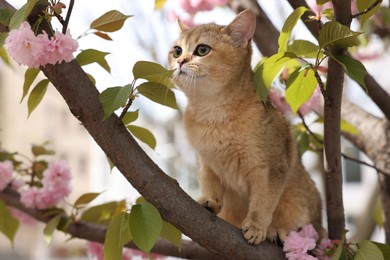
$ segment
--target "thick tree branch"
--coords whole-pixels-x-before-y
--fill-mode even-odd
[[[192,241],[184,240],[182,242],[181,252],[179,252],[177,247],[163,239],[159,239],[151,252],[164,255],[184,258],[189,259],[210,259],[216,257],[208,251]],[[65,232],[73,237],[84,239],[95,242],[104,243],[106,228],[103,226],[80,221],[77,222],[69,224]],[[0,200],[4,201],[7,205],[17,209],[44,223],[48,223],[51,217],[41,211],[31,209],[24,206],[20,201],[20,197],[18,193],[11,189],[7,189],[0,193]],[[133,243],[128,243],[125,247],[137,249],[136,245]]]
[[[163,218],[178,228],[197,243],[224,258],[233,259],[283,259],[284,255],[280,247],[268,242],[264,242],[257,246],[248,245],[239,229],[229,224],[202,207],[197,203],[182,190],[176,181],[165,174],[146,154],[139,146],[123,124],[118,123],[118,117],[114,114],[107,119],[103,121],[104,112],[99,99],[99,92],[75,60],[55,65],[47,65],[41,69],[46,76],[63,97],[72,113],[83,125],[101,148],[130,183],[150,202],[159,210]]]

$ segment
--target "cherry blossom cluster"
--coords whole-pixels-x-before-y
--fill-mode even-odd
[[[162,256],[157,254],[151,254],[150,258],[149,255],[138,250],[126,248],[124,248],[123,251],[122,256],[122,260],[129,260],[133,259],[137,256],[137,259],[153,259],[160,260],[166,258]],[[98,243],[94,242],[87,242],[87,252],[88,256],[92,257],[97,260],[104,260],[104,248],[103,244]]]
[[[190,27],[194,26],[194,18],[197,12],[204,11],[209,11],[214,9],[215,7],[220,6],[224,6],[228,4],[229,0],[179,0],[179,4],[180,8],[184,11],[185,15],[178,15],[177,11],[172,10],[172,11],[169,18],[172,20],[180,19],[180,21]]]
[[[49,163],[49,164],[47,169],[43,172],[42,187],[40,188],[32,188],[25,190],[21,192],[21,202],[27,207],[40,210],[49,208],[54,206],[70,194],[71,190],[70,184],[71,178],[70,168],[68,164],[64,161],[53,161]]]
[[[290,260],[328,260],[332,259],[326,254],[334,247],[334,243],[330,239],[322,238],[318,246],[317,242],[320,236],[318,234],[310,223],[302,228],[299,232],[291,231],[284,242],[283,250],[287,259]]]
[[[73,39],[68,29],[65,35],[56,30],[53,37],[49,37],[46,32],[36,35],[33,32],[29,23],[25,21],[21,25],[17,30],[11,30],[5,42],[6,50],[11,57],[20,64],[27,65],[28,67],[37,68],[43,65],[60,63],[64,61],[68,62],[73,59],[73,52],[77,50],[78,46],[77,41]]]

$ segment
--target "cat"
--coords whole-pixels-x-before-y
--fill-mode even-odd
[[[188,105],[184,114],[184,124],[188,138],[196,152],[198,160],[198,174],[201,191],[201,196],[198,201],[202,205],[228,222],[242,229],[243,234],[249,243],[257,245],[266,239],[273,241],[284,240],[290,231],[296,230],[310,222],[319,233],[325,233],[321,225],[322,208],[320,195],[309,175],[302,165],[292,133],[286,120],[272,105],[264,103],[254,90],[252,69],[250,64],[252,51],[250,43],[255,31],[256,17],[251,10],[243,10],[228,26],[222,26],[212,23],[189,28],[179,21],[181,35],[170,50],[168,60],[170,69],[174,69],[173,82],[188,96]]]

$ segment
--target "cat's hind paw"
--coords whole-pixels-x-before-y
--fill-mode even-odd
[[[278,245],[282,245],[285,240],[287,236],[287,232],[283,229],[278,229],[271,226],[270,226],[267,231],[267,240],[274,243]]]
[[[211,212],[215,214],[218,214],[220,211],[223,205],[216,200],[210,198],[202,197],[198,199],[198,203]]]
[[[258,245],[258,244],[266,239],[267,232],[266,231],[267,229],[261,226],[261,225],[250,219],[245,219],[243,223],[242,229],[245,239],[247,239],[248,243],[251,244]]]

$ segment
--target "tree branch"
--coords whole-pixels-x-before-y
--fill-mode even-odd
[[[356,18],[362,15],[366,14],[376,7],[378,5],[381,3],[382,3],[383,0],[378,0],[373,3],[366,9],[361,12],[355,14],[351,16],[352,20],[354,18]]]
[[[76,61],[74,60],[68,63],[64,62],[56,65],[47,65],[41,69],[45,75],[63,97],[72,113],[82,124],[127,180],[150,202],[158,209],[163,218],[175,226],[201,246],[219,255],[223,258],[234,259],[283,259],[284,255],[280,247],[265,241],[258,246],[249,245],[245,240],[240,230],[219,218],[198,204],[182,190],[176,181],[168,176],[147,156],[127,130],[123,124],[118,124],[118,117],[114,114],[107,119],[103,121],[104,112],[98,97],[99,93],[94,85]]]
[[[189,259],[210,259],[216,256],[192,241],[184,240],[182,242],[181,252],[179,252],[176,246],[163,239],[159,239],[153,248],[152,252],[164,255],[184,258]],[[106,228],[103,226],[81,221],[77,221],[68,225],[65,232],[73,237],[84,239],[95,242],[104,243],[106,231]],[[44,223],[48,223],[51,218],[43,211],[34,210],[26,207],[21,203],[19,194],[15,191],[9,188],[0,193],[0,200],[3,200],[7,205],[17,209]],[[129,243],[124,246],[126,247],[136,249],[138,249],[134,243]],[[63,218],[68,218],[65,214]]]

